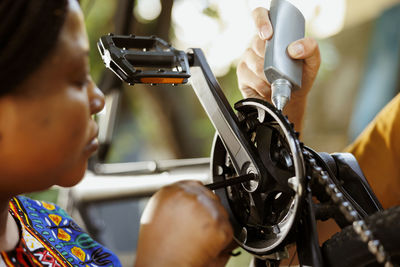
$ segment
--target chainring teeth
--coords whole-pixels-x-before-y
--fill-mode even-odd
[[[217,194],[226,200],[231,218],[234,222],[235,240],[245,249],[252,253],[259,255],[264,255],[279,247],[289,234],[292,225],[298,213],[299,205],[299,199],[298,192],[294,191],[289,188],[288,182],[285,182],[288,190],[280,191],[278,190],[269,192],[269,195],[263,196],[261,192],[247,192],[241,184],[228,187],[224,190],[218,190]],[[278,123],[274,117],[266,112],[261,122],[260,120],[256,106],[244,105],[239,105],[251,100],[240,101],[235,106],[238,112],[239,122],[243,132],[247,134],[248,138],[254,146],[255,154],[260,154],[259,145],[264,146],[265,144],[258,143],[257,132],[257,128],[268,126],[268,130],[274,133],[274,143],[280,143],[274,146],[275,154],[269,156],[269,163],[273,157],[275,168],[281,168],[286,167],[289,169],[288,165],[293,165],[291,172],[296,177],[297,175],[294,166],[294,156],[290,145],[285,138],[285,134],[281,128],[284,125],[286,132],[290,137],[297,148],[296,153],[301,153],[301,145],[297,138],[298,136],[289,120],[281,114],[276,114],[276,118],[282,122]],[[226,169],[228,168],[229,158],[226,154],[221,141],[216,138],[214,144],[212,164],[224,164]],[[222,158],[215,155],[216,151],[221,153],[225,153],[225,161],[216,162],[214,158]],[[266,105],[266,107],[277,112],[273,107]],[[291,177],[286,172],[287,179]],[[216,149],[218,141],[220,147]],[[230,176],[225,175],[225,179]],[[301,176],[298,180],[303,180]],[[290,191],[292,195],[286,193]],[[302,160],[302,153],[300,160]]]

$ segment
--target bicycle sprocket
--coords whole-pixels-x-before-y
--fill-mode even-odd
[[[267,172],[268,181],[252,181],[221,189],[215,191],[230,214],[230,218],[234,229],[234,239],[245,249],[253,254],[262,255],[269,254],[290,238],[291,229],[296,220],[301,203],[301,197],[304,190],[305,170],[301,144],[298,139],[298,135],[293,129],[292,125],[285,116],[270,104],[258,99],[246,99],[238,102],[235,106],[242,129],[246,134],[251,142],[256,153],[260,158]],[[228,179],[236,174],[221,139],[216,135],[214,142],[212,154],[212,176],[215,182]],[[260,186],[255,183],[264,183]]]

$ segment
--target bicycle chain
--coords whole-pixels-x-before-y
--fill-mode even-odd
[[[327,171],[324,170],[318,165],[311,152],[303,149],[304,158],[311,169],[311,177],[326,189],[325,190],[335,204],[338,205],[339,209],[348,221],[351,222],[354,230],[360,237],[362,241],[366,243],[370,252],[375,256],[378,263],[384,264],[385,267],[394,267],[393,263],[390,261],[390,257],[379,240],[374,237],[372,232],[364,221],[349,201],[347,201],[345,197],[336,184],[331,179]]]

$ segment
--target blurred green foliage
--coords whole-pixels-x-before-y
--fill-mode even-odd
[[[248,252],[241,248],[236,248],[238,249],[234,250],[235,253],[240,252],[240,254],[239,255],[235,257],[231,257],[226,265],[226,267],[245,267],[249,266],[252,258],[252,255],[248,253]]]
[[[90,47],[90,51],[89,56],[91,67],[91,73],[94,80],[98,82],[101,74],[104,70],[104,65],[101,60],[100,56],[97,49],[97,41],[101,36],[113,31],[113,18],[116,6],[117,1],[101,0],[82,0],[81,5],[85,18],[86,29],[88,34]]]
[[[58,195],[58,189],[54,188],[52,188],[50,189],[38,192],[30,193],[24,195],[30,198],[45,201],[55,203],[57,203]]]

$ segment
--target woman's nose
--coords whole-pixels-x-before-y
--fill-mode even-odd
[[[90,111],[91,115],[95,114],[101,111],[104,107],[105,103],[105,99],[103,94],[101,91],[93,81],[91,81],[91,83],[88,89],[88,93],[90,106]]]

